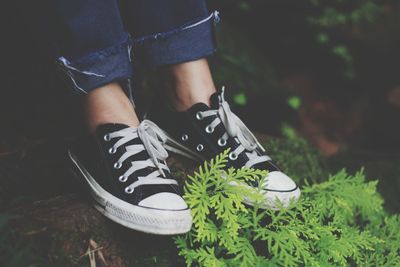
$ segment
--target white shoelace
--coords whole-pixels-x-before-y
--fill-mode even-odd
[[[138,177],[138,180],[134,182],[125,188],[126,193],[132,193],[137,186],[147,184],[177,184],[177,181],[173,179],[167,179],[164,170],[170,170],[164,161],[168,158],[168,153],[161,144],[166,142],[167,137],[157,125],[148,120],[144,120],[137,129],[131,128],[127,128],[105,135],[105,140],[110,140],[114,138],[120,138],[109,150],[109,154],[114,154],[118,148],[124,145],[128,142],[139,137],[143,143],[125,146],[126,151],[118,160],[114,165],[114,169],[119,169],[128,158],[146,150],[150,157],[146,160],[136,161],[132,161],[130,167],[124,174],[119,177],[119,182],[126,182],[129,176],[136,171],[148,167],[154,167],[158,169],[143,177]]]
[[[206,128],[206,133],[212,133],[215,127],[221,123],[224,125],[227,131],[218,141],[218,145],[223,146],[226,144],[226,140],[230,137],[234,138],[238,141],[239,145],[235,150],[230,152],[229,157],[232,160],[236,160],[239,154],[245,151],[245,152],[249,159],[246,163],[244,167],[251,167],[258,163],[269,161],[271,158],[266,155],[261,155],[257,150],[258,147],[263,153],[265,150],[250,130],[245,125],[231,110],[227,101],[225,100],[224,95],[225,88],[223,87],[220,95],[219,96],[219,108],[216,110],[201,111],[196,114],[197,119],[200,119],[217,115],[216,117]]]

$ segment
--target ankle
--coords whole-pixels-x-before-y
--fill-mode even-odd
[[[134,109],[133,105],[123,90],[118,83],[112,83],[93,90],[83,98],[83,103],[85,112],[87,129],[91,133],[95,132],[98,125],[108,123],[121,123],[132,127],[136,127],[139,125],[139,121]]]
[[[172,90],[168,92],[168,99],[170,103],[174,108],[175,110],[180,111],[185,111],[197,103],[204,103],[210,106],[210,96],[215,92],[215,88],[211,86],[211,90],[207,87],[200,87],[198,88],[194,86],[186,86],[174,85]]]
[[[178,64],[170,66],[167,70],[167,97],[176,110],[181,111],[185,111],[193,105],[200,102],[210,105],[210,96],[217,91],[216,90],[211,74],[207,61],[204,59]]]

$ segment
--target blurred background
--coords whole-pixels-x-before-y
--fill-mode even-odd
[[[368,179],[379,179],[379,190],[383,194],[387,209],[391,212],[400,212],[400,61],[400,2],[393,0],[220,0],[209,2],[210,10],[220,10],[221,21],[216,27],[219,52],[210,60],[216,82],[219,86],[225,85],[240,117],[265,140],[281,140],[279,144],[270,148],[270,152],[285,150],[286,154],[277,157],[282,161],[296,160],[299,165],[307,156],[303,151],[313,151],[319,164],[329,173],[346,167],[351,173],[364,166]],[[78,98],[71,94],[65,81],[38,45],[34,34],[29,31],[30,11],[17,8],[21,4],[15,3],[4,9],[2,28],[0,111],[0,202],[3,210],[31,201],[73,192],[73,186],[68,183],[69,173],[60,171],[64,169],[63,153],[69,141],[83,130]],[[139,109],[144,110],[150,101],[155,87],[159,86],[156,73],[136,68],[138,73],[134,84],[135,94],[139,100]],[[308,150],[299,150],[285,140],[304,140]]]

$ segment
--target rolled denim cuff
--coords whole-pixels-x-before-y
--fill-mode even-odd
[[[216,10],[208,16],[197,21],[186,24],[181,27],[168,32],[158,33],[133,39],[135,58],[142,64],[150,68],[164,65],[180,63],[199,59],[213,54],[216,50],[216,44],[214,30],[214,25],[219,22],[219,14]]]
[[[63,56],[58,57],[56,61],[62,70],[68,77],[74,90],[77,92],[86,94],[92,90],[112,82],[127,80],[131,78],[133,74],[132,59],[131,53],[132,45],[132,38],[127,34],[125,39],[114,45],[103,50],[97,51],[75,59],[69,59]]]

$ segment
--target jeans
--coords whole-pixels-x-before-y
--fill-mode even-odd
[[[164,65],[179,63],[203,58],[214,53],[216,48],[214,33],[214,25],[218,20],[218,12],[210,13],[207,9],[205,0],[128,0],[124,1],[110,0],[53,0],[49,9],[57,22],[44,28],[49,30],[43,34],[51,39],[52,51],[55,60],[71,82],[72,88],[78,92],[85,94],[94,89],[112,82],[120,82],[129,81],[133,74],[133,60],[143,66],[152,68]]]

